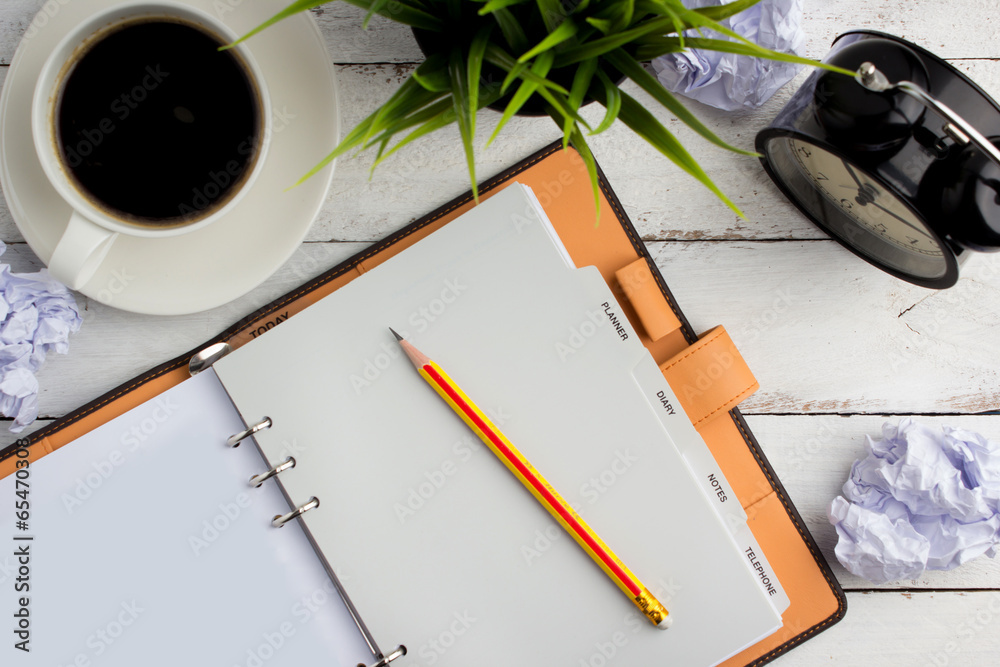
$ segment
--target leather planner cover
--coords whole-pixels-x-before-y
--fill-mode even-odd
[[[573,149],[563,150],[558,141],[481,185],[481,198],[487,198],[515,180],[532,188],[577,266],[595,265],[599,270],[677,395],[692,423],[707,443],[747,515],[747,523],[789,599],[780,630],[723,663],[727,667],[764,664],[839,621],[846,612],[846,598],[816,544],[735,405],[758,389],[757,383],[723,327],[716,327],[699,336],[692,330],[607,181],[600,171],[600,221],[596,226],[593,193],[583,161]],[[269,304],[188,353],[149,370],[0,452],[0,479],[15,471],[15,449],[26,445],[33,461],[187,379],[190,356],[212,344],[225,341],[235,348],[255,338],[424,237],[475,205],[469,192]]]

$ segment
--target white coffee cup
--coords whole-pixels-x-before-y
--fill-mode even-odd
[[[54,188],[72,209],[68,224],[49,261],[49,270],[54,277],[73,289],[79,289],[92,278],[120,234],[151,239],[190,233],[208,226],[232,211],[255,181],[264,164],[271,134],[271,106],[263,75],[248,49],[242,43],[235,48],[235,55],[244,67],[258,99],[258,122],[255,152],[238,188],[216,207],[170,225],[144,225],[100,206],[73,180],[58,148],[55,121],[59,96],[75,62],[95,43],[125,24],[144,19],[168,18],[199,27],[224,43],[235,41],[239,36],[210,14],[173,0],[129,1],[97,13],[71,31],[58,45],[45,62],[34,90],[31,115],[34,144],[44,172]]]

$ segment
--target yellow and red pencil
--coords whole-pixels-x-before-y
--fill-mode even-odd
[[[578,514],[525,458],[441,367],[390,328],[404,351],[420,374],[563,527],[615,583],[658,628],[666,629],[672,621],[667,610],[594,532]]]

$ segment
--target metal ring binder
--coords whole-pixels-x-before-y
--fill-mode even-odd
[[[387,656],[382,658],[377,662],[370,666],[371,667],[385,667],[398,658],[406,655],[407,651],[405,645],[399,645],[394,651]],[[360,663],[359,663],[357,667],[370,667]]]
[[[205,370],[210,367],[217,361],[231,352],[232,348],[228,343],[220,342],[206,348],[193,355],[189,362],[188,369],[191,377]]]
[[[242,440],[264,429],[270,428],[272,424],[270,417],[265,417],[259,421],[246,429],[229,437],[226,444],[230,447],[237,447]]]
[[[319,506],[320,502],[318,498],[312,497],[309,501],[293,510],[293,511],[284,515],[276,515],[272,521],[272,526],[279,528],[289,521],[290,521],[300,516],[306,512]]]
[[[292,468],[297,464],[293,457],[288,456],[285,461],[273,467],[264,473],[253,476],[249,478],[249,484],[255,488],[259,487],[267,480],[277,475],[287,469]]]

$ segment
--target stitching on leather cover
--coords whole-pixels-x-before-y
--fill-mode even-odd
[[[645,260],[649,269],[672,311],[681,323],[681,328],[690,345],[696,342],[696,337],[687,324],[685,318],[678,307],[670,296],[667,288],[654,264],[651,268],[649,265],[652,259],[640,238],[635,234],[631,224],[627,224],[627,217],[622,209],[618,205],[617,199],[610,190],[603,173],[599,171],[600,175],[599,184],[606,200],[612,208],[637,252],[638,256]]]
[[[761,453],[755,445],[754,441],[735,414],[730,410],[730,415],[738,429],[785,509],[787,515],[815,560],[820,571],[837,600],[838,605],[837,612],[805,631],[796,634],[783,644],[749,663],[746,667],[757,667],[770,661],[807,640],[814,635],[840,620],[846,612],[846,601],[842,593],[837,595],[839,584],[831,578],[828,567],[824,567],[824,559],[816,547],[810,534],[805,530],[785,493],[777,493],[778,485],[769,465],[761,457]]]
[[[238,336],[269,315],[305,294],[337,278],[351,270],[361,261],[430,224],[457,207],[468,203],[471,197],[465,197],[453,206],[397,237],[393,235],[376,244],[362,257],[327,276],[308,282],[297,291],[265,306],[254,319],[224,338],[209,342],[222,342]],[[680,309],[675,302],[659,271],[648,252],[618,203],[602,171],[598,166],[600,188],[637,253],[644,259],[668,304],[681,323],[681,330],[690,345],[694,345],[698,340]],[[79,413],[71,413],[27,436],[28,446],[34,448],[50,435],[78,421],[137,387],[183,366],[190,355],[185,353],[177,362],[151,374],[140,376],[121,386],[117,392],[94,404],[78,408]],[[778,493],[775,481],[755,442],[742,425],[733,409],[729,413],[746,443],[780,499],[790,519],[816,561],[832,592],[836,592],[840,587],[830,576],[808,532],[804,530],[794,511],[789,509],[789,502],[784,493]],[[842,593],[838,597],[838,611],[808,630],[797,634],[783,644],[749,663],[746,667],[757,667],[771,661],[842,618],[847,608]],[[486,192],[560,150],[560,144],[556,143],[517,168],[499,174],[481,188],[480,192]],[[19,446],[17,441],[0,453],[0,461],[10,457]]]
[[[754,387],[757,383],[756,380],[744,389],[738,392],[731,398],[721,403],[718,407],[707,414],[701,417],[694,425],[697,430],[698,425],[708,420],[719,411],[724,409],[726,405],[735,400],[736,403],[741,402],[743,398],[751,394]]]
[[[268,310],[261,312],[259,316],[224,338],[220,338],[218,342],[228,341],[251,329],[259,322],[266,319],[269,315],[306,294],[354,269],[367,259],[438,220],[449,213],[473,200],[472,196],[468,195],[454,202],[449,206],[418,224],[413,225],[398,236],[392,235],[352,259],[352,263],[315,281],[309,281],[298,289],[265,306]],[[185,354],[178,362],[150,375],[141,375],[120,386],[116,392],[94,403],[83,406],[26,437],[28,446],[34,448],[42,439],[75,423],[140,386],[183,366],[189,354]],[[545,151],[486,182],[479,192],[488,192],[555,153],[562,148],[556,143]],[[0,453],[0,461],[7,460],[18,448],[17,441]]]
[[[770,661],[798,645],[817,633],[840,620],[846,612],[846,601],[842,593],[838,594],[839,584],[832,580],[821,554],[816,549],[810,534],[806,531],[795,511],[789,511],[789,500],[784,492],[778,492],[779,485],[769,471],[769,464],[763,459],[759,447],[743,426],[734,408],[729,413],[748,447],[767,477],[772,488],[781,500],[790,520],[800,534],[824,577],[838,601],[838,611],[806,631],[796,634],[783,644],[752,661],[745,667],[758,667]],[[615,212],[638,254],[646,259],[648,263],[653,261],[641,241],[633,231],[617,205],[615,196],[608,191],[608,186],[602,172],[600,183],[602,191]],[[681,322],[681,329],[690,345],[696,344],[697,339],[685,317],[676,304],[659,271],[654,264],[651,271],[660,289],[674,313]]]
[[[708,338],[701,339],[693,345],[694,349],[690,349],[684,354],[678,358],[668,363],[665,367],[661,367],[661,371],[665,371],[680,363],[686,359],[702,350],[709,344],[724,334],[724,330],[720,328],[717,332]]]

